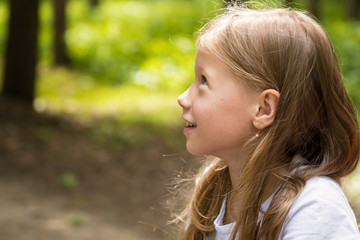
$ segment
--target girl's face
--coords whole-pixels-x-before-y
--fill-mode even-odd
[[[255,135],[256,130],[253,126],[253,117],[257,114],[258,106],[256,102],[258,94],[251,92],[240,83],[241,80],[237,79],[223,62],[215,56],[198,50],[195,64],[195,80],[191,86],[178,98],[178,103],[183,109],[183,118],[186,122],[186,126],[183,131],[187,138],[186,148],[189,152],[196,155],[212,155],[227,160],[241,157],[244,152],[243,148],[244,144],[247,140]]]

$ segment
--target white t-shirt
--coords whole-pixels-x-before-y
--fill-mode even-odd
[[[360,235],[355,216],[350,206],[346,197],[338,183],[327,177],[316,177],[308,181],[303,191],[294,202],[285,221],[278,240],[360,240]],[[216,230],[205,239],[210,240],[228,240],[236,223],[231,223],[226,225],[222,225],[223,220],[226,209],[226,200],[225,198],[220,212],[214,223]],[[262,206],[263,211],[267,209],[272,199],[272,195]]]

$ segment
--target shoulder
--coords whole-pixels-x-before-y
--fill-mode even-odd
[[[288,240],[313,239],[360,239],[360,236],[355,216],[349,204],[347,199],[340,186],[337,182],[327,177],[315,177],[307,182],[302,192],[294,202],[285,221],[280,239]]]
[[[327,214],[333,214],[335,209],[348,214],[354,216],[353,212],[343,191],[338,183],[332,179],[327,177],[316,177],[309,180],[308,181],[302,192],[299,196],[295,201],[290,211],[292,214],[296,214],[296,212],[305,208],[315,208],[318,210],[326,211]]]
[[[328,177],[323,177],[319,176],[321,177],[316,177],[308,180],[302,192],[299,196],[294,203],[295,206],[300,203],[300,205],[303,201],[307,201],[318,202],[324,204],[332,204],[330,205],[341,203],[339,204],[349,203],[345,195],[340,186],[337,182],[332,179]]]

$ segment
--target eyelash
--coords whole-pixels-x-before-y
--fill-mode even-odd
[[[201,84],[204,85],[208,85],[208,82],[205,76],[201,75]]]

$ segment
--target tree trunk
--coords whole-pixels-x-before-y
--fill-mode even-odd
[[[320,19],[320,0],[309,0],[309,10],[313,15],[314,16],[318,19]]]
[[[39,0],[10,0],[10,17],[9,19],[7,44],[5,52],[4,80],[1,96],[17,99],[29,104],[32,104],[35,94],[35,80],[36,74],[37,52],[38,15]]]
[[[353,20],[359,20],[360,18],[359,9],[360,11],[360,0],[348,0],[346,1],[347,15],[348,19]]]
[[[53,0],[54,18],[54,36],[53,43],[54,61],[54,65],[58,66],[63,65],[67,65],[70,63],[67,48],[65,41],[66,21],[66,0]]]

